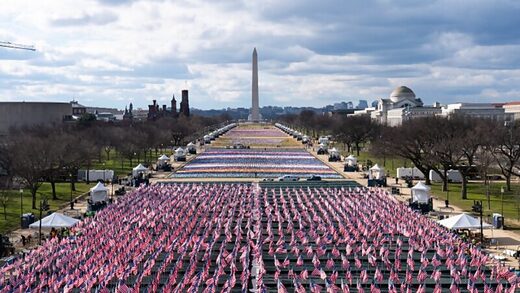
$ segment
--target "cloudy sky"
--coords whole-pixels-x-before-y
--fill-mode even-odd
[[[483,102],[520,100],[520,0],[463,0],[415,1],[365,0],[361,1],[333,0],[220,0],[136,1],[114,0],[2,0],[0,11],[0,40],[35,45],[36,52],[0,48],[0,100],[37,100],[68,101],[74,97],[86,105],[122,107],[132,101],[136,107],[145,107],[153,98],[165,103],[184,88],[190,89],[190,105],[201,109],[249,106],[251,94],[251,56],[254,46],[259,50],[260,105],[321,106],[341,101],[387,97],[394,87],[407,84],[425,103]]]

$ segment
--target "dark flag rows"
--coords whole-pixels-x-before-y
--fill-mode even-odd
[[[519,281],[514,273],[496,263],[478,248],[469,244],[429,219],[413,212],[380,189],[350,188],[259,188],[249,184],[193,184],[143,186],[75,227],[75,236],[60,241],[53,239],[12,264],[0,268],[0,292],[84,291],[97,292],[248,292],[252,290],[286,292],[515,292]]]

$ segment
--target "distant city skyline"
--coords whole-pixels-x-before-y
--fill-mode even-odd
[[[5,0],[0,11],[0,40],[36,46],[36,52],[0,48],[0,101],[69,101],[76,98],[83,105],[124,109],[131,101],[135,108],[145,108],[155,99],[160,104],[168,104],[173,94],[180,97],[182,89],[190,89],[190,107],[201,109],[249,108],[251,104],[251,51],[255,46],[261,53],[258,59],[260,106],[309,106],[318,107],[351,101],[356,106],[359,99],[367,100],[369,106],[376,98],[387,98],[394,88],[401,85],[409,86],[425,104],[465,102],[503,102],[520,100],[520,31],[520,2],[508,0],[488,1],[394,1],[378,0],[358,2],[335,1],[285,0],[256,2],[243,0],[201,1],[78,0],[73,2],[61,0],[39,1]]]

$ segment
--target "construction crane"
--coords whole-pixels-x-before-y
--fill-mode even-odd
[[[25,45],[13,43],[10,42],[0,41],[0,47],[10,48],[15,49],[20,49],[25,50],[36,51],[36,49],[34,47],[34,46]]]

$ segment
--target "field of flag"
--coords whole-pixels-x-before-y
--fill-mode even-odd
[[[515,292],[518,280],[515,274],[494,261],[478,248],[464,241],[432,220],[416,213],[396,201],[381,189],[330,187],[262,187],[249,184],[212,184],[188,183],[141,187],[73,228],[74,236],[61,240],[50,240],[21,259],[0,268],[0,287],[3,292],[55,292],[60,291],[95,292],[248,292],[251,288],[257,292]]]
[[[171,177],[182,178],[213,178],[217,177],[238,178],[268,177],[273,178],[285,175],[293,175],[305,178],[315,175],[319,175],[323,178],[335,179],[342,178],[338,173],[306,151],[302,149],[222,149],[208,149],[191,161],[181,169],[174,173]]]

